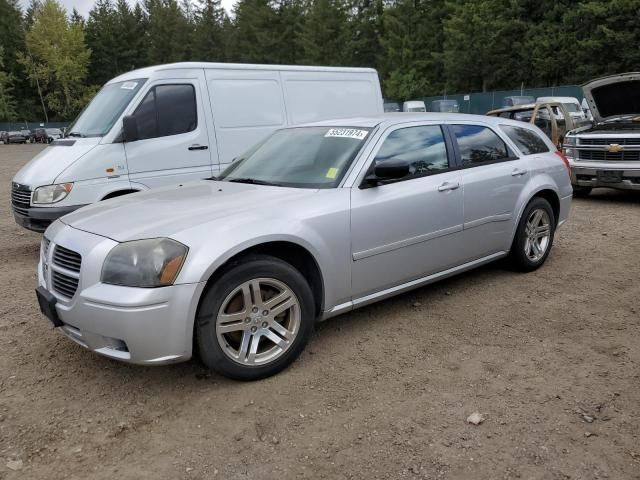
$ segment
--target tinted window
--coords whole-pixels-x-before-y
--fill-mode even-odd
[[[531,130],[518,127],[510,126],[501,126],[502,129],[517,146],[522,153],[526,155],[548,152],[549,148],[545,142],[536,133]]]
[[[152,88],[147,94],[136,110],[135,115],[137,120],[139,139],[145,139],[180,134],[195,130],[197,123],[197,117],[195,91],[192,85],[161,85]]]
[[[511,158],[508,148],[503,140],[494,132],[490,128],[474,125],[453,125],[452,128],[458,143],[462,164],[464,167],[468,167],[489,162],[494,162],[504,160]]]
[[[449,168],[446,146],[443,134],[440,126],[420,126],[399,129],[390,133],[383,143],[374,160],[375,164],[391,160],[403,160],[411,163],[411,173],[409,178],[441,172]]]

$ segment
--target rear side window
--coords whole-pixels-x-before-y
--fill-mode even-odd
[[[376,155],[374,162],[379,163],[392,160],[404,160],[411,164],[411,172],[407,179],[443,172],[449,169],[449,165],[445,141],[441,127],[436,125],[422,126],[403,128],[391,132],[384,141]]]
[[[543,139],[542,139],[533,131],[528,129],[512,126],[504,125],[500,127],[516,145],[521,152],[525,155],[537,154],[542,153],[549,152],[549,148]]]
[[[451,127],[458,144],[462,165],[464,167],[471,167],[483,164],[509,160],[513,157],[506,144],[494,131],[487,127],[475,125],[452,125]]]
[[[159,85],[152,88],[147,94],[136,110],[135,115],[137,120],[139,139],[146,139],[180,134],[192,131],[197,127],[197,111],[194,85],[187,85]]]

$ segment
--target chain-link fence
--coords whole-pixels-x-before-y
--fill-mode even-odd
[[[0,122],[0,131],[10,131],[31,130],[39,128],[63,128],[68,126],[71,122],[50,122],[45,124],[38,122]]]

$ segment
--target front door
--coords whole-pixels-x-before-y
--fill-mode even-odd
[[[403,179],[386,184],[367,187],[354,185],[351,195],[352,256],[352,293],[356,298],[443,270],[457,263],[462,247],[461,241],[463,214],[463,191],[460,172],[449,168],[453,163],[452,150],[446,143],[443,128],[436,123],[397,127],[385,133],[378,149],[374,151],[372,164],[395,160],[405,160],[411,163],[411,173]]]
[[[137,122],[139,140],[125,143],[126,158],[132,186],[139,185],[149,188],[177,184],[187,181],[210,177],[212,173],[212,153],[216,149],[211,147],[205,117],[202,85],[204,81],[200,78],[176,78],[157,81],[151,84],[134,112]]]

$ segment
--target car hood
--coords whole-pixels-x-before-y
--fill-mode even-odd
[[[68,167],[98,145],[101,139],[99,138],[81,138],[79,139],[70,139],[58,140],[47,147],[21,168],[14,177],[13,181],[20,184],[35,187],[54,183],[56,178]]]
[[[633,72],[622,74],[609,76],[594,80],[582,86],[582,88],[595,122],[600,123],[624,116],[640,115],[640,72]]]
[[[316,194],[317,190],[266,186],[203,180],[183,185],[151,190],[112,199],[87,206],[63,217],[62,222],[77,229],[107,237],[120,242],[138,239],[162,237],[169,237],[173,234],[207,222],[225,219],[227,223],[239,224],[253,221],[257,224],[266,217],[287,215],[303,198]]]

